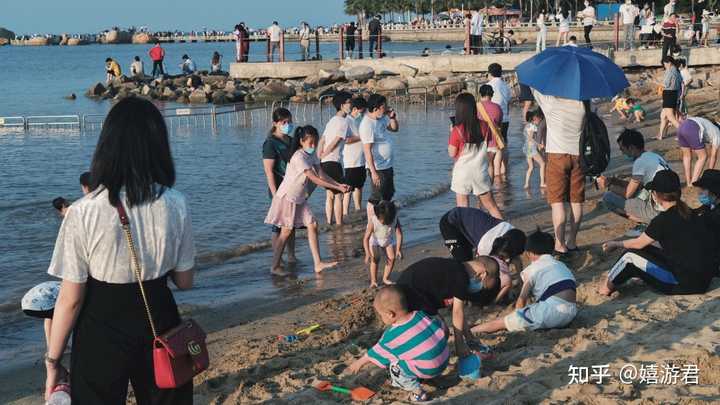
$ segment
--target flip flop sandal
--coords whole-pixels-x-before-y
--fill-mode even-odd
[[[422,391],[418,394],[412,392],[409,396],[409,401],[413,403],[426,403],[430,401],[428,394],[424,391]]]

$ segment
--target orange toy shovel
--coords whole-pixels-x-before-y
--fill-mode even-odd
[[[330,391],[339,393],[347,395],[350,395],[353,400],[358,401],[367,401],[375,395],[375,392],[368,389],[364,387],[360,387],[353,389],[349,389],[332,385],[330,382],[324,381],[319,381],[315,383],[314,388],[320,391]]]

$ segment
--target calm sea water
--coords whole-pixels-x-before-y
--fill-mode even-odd
[[[43,350],[40,322],[23,317],[19,310],[19,300],[30,287],[50,279],[46,273],[60,221],[50,203],[60,195],[70,200],[81,198],[77,177],[88,168],[98,136],[97,132],[35,131],[30,133],[0,133],[0,228],[3,242],[0,249],[0,364],[30,358]],[[225,253],[269,238],[269,229],[262,223],[269,205],[261,162],[261,148],[270,123],[256,122],[252,128],[222,127],[216,132],[200,127],[174,128],[170,137],[178,174],[177,188],[188,196],[193,217],[193,226],[199,255],[206,257]],[[93,83],[104,79],[103,60],[110,55],[126,66],[134,55],[144,55],[148,47],[131,45],[102,46],[93,45],[81,47],[0,47],[0,89],[0,116],[24,115],[106,113],[110,103],[92,101],[81,95]],[[454,205],[454,195],[446,192],[452,164],[446,153],[450,113],[442,107],[431,107],[428,113],[421,107],[398,107],[401,129],[396,138],[396,199],[415,202],[401,213],[409,244],[437,237],[437,222],[442,213]],[[275,288],[268,278],[269,252],[265,250],[233,258],[229,261],[201,269],[197,290],[179,297],[181,303],[213,305],[256,294],[272,292]],[[519,111],[513,110],[510,134],[511,187],[499,198],[506,210],[543,203],[536,188],[527,193],[521,189],[525,167]],[[215,49],[231,57],[234,45],[230,43],[210,44],[170,44],[166,46],[169,61],[178,60],[182,53],[192,54],[201,69]],[[341,260],[354,256],[349,243],[359,236],[341,229],[322,234],[321,248],[325,256]],[[304,241],[297,247],[302,263],[300,274],[311,274],[309,253]],[[311,197],[311,205],[318,219],[323,217],[324,193],[320,189]],[[427,44],[387,44],[388,49],[418,52]],[[300,124],[312,124],[323,128],[316,110],[295,121]],[[62,96],[72,92],[80,95],[76,101],[63,100]],[[322,44],[329,54],[335,44]],[[327,120],[331,113],[328,109],[323,117]]]

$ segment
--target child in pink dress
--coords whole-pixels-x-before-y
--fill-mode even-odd
[[[290,151],[292,156],[287,166],[284,179],[274,196],[265,223],[282,228],[273,248],[273,256],[271,273],[282,276],[287,274],[282,267],[281,258],[287,241],[293,230],[299,227],[307,227],[309,244],[313,258],[315,271],[318,273],[337,264],[322,261],[319,253],[318,232],[317,222],[307,202],[309,197],[316,185],[344,193],[349,192],[351,187],[338,183],[327,176],[320,167],[320,161],[315,152],[319,137],[318,131],[313,126],[297,127]]]

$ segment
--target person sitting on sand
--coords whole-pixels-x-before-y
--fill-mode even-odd
[[[441,375],[449,363],[448,337],[440,320],[432,318],[422,311],[412,309],[403,291],[395,286],[386,286],[379,290],[374,299],[373,305],[382,322],[388,326],[377,344],[368,350],[368,352],[349,366],[346,372],[356,374],[366,365],[371,363],[381,368],[387,369],[393,386],[410,392],[409,402],[425,402],[429,400],[428,395],[423,389],[420,383],[420,379],[430,379]]]
[[[452,324],[455,346],[455,354],[462,359],[470,354],[468,343],[472,342],[465,316],[465,302],[470,302],[482,304],[491,302],[495,299],[500,287],[499,272],[497,262],[488,256],[483,256],[473,260],[462,263],[453,259],[432,257],[423,259],[409,266],[401,275],[397,283],[407,295],[408,309],[412,311],[422,311],[432,317],[440,317],[439,310],[447,306],[452,305]]]
[[[631,179],[627,182],[614,177],[598,176],[597,183],[599,188],[607,191],[603,197],[603,202],[611,209],[637,223],[646,224],[656,217],[660,211],[653,203],[649,193],[644,187],[651,182],[659,171],[671,169],[669,165],[664,158],[654,152],[646,151],[644,137],[639,131],[631,129],[625,129],[620,135],[617,140],[620,150],[625,157],[633,160]]]
[[[121,77],[122,73],[120,66],[116,61],[111,58],[107,58],[105,62],[106,74],[106,83],[109,84],[115,79]]]
[[[521,273],[523,284],[521,292],[515,306],[516,310],[503,318],[494,320],[474,327],[470,331],[475,334],[484,333],[491,333],[503,330],[507,330],[512,332],[566,327],[577,315],[576,296],[576,281],[570,269],[563,263],[555,259],[552,255],[554,248],[554,236],[539,230],[528,236],[525,252],[532,263]],[[535,302],[528,306],[528,299],[532,296]]]
[[[390,201],[381,201],[375,205],[367,203],[367,215],[368,221],[365,234],[363,240],[363,245],[365,252],[365,263],[370,265],[370,288],[377,287],[377,271],[380,260],[381,250],[385,252],[386,262],[383,275],[383,283],[389,285],[394,284],[390,279],[390,275],[393,269],[396,259],[402,259],[402,248],[403,234],[401,225],[397,216],[397,210],[395,204]]]
[[[617,112],[621,119],[625,120],[628,116],[627,113],[629,109],[627,102],[627,98],[616,96],[614,99],[614,103],[613,107],[610,111],[610,113]]]
[[[681,199],[681,186],[679,176],[671,170],[664,170],[657,173],[653,181],[646,185],[646,189],[651,191],[653,199],[661,212],[650,223],[647,229],[637,238],[621,241],[609,241],[603,244],[603,250],[607,253],[619,248],[626,249],[620,258],[610,270],[605,281],[599,287],[599,293],[608,296],[621,285],[632,278],[638,278],[654,289],[665,294],[698,294],[705,293],[718,268],[717,247],[714,236],[703,219],[692,213],[688,207]],[[662,248],[654,246],[655,242],[659,243]]]
[[[628,98],[627,100],[628,112],[627,110],[628,118],[630,119],[634,118],[635,122],[641,122],[645,120],[646,113],[642,106],[639,104],[639,100],[632,98]]]
[[[678,129],[678,144],[682,152],[682,158],[686,184],[689,185],[698,180],[704,169],[707,160],[709,169],[714,169],[716,164],[718,148],[720,148],[720,129],[711,121],[701,117],[696,117],[686,116],[681,118],[680,125]],[[697,159],[693,167],[692,163],[692,155],[695,155]],[[711,153],[708,161],[708,149]]]
[[[286,168],[284,179],[273,196],[272,203],[264,223],[282,228],[273,247],[273,256],[271,268],[271,274],[283,276],[288,274],[282,269],[281,258],[286,244],[294,229],[303,226],[307,227],[308,233],[309,246],[313,257],[315,273],[319,273],[328,268],[334,267],[337,263],[322,262],[320,254],[318,240],[318,225],[307,201],[314,188],[313,184],[328,188],[334,188],[343,193],[350,190],[349,186],[338,183],[330,178],[322,171],[319,160],[315,152],[319,139],[319,134],[313,126],[297,127],[295,132],[290,150],[291,159]]]
[[[476,256],[491,256],[498,262],[500,274],[501,288],[494,301],[499,302],[505,298],[512,288],[512,266],[516,271],[523,267],[519,257],[523,253],[526,240],[526,236],[524,232],[515,228],[508,222],[492,217],[484,211],[476,208],[457,207],[452,209],[441,218],[439,225],[446,247],[450,250],[452,257],[461,262],[470,261]]]

